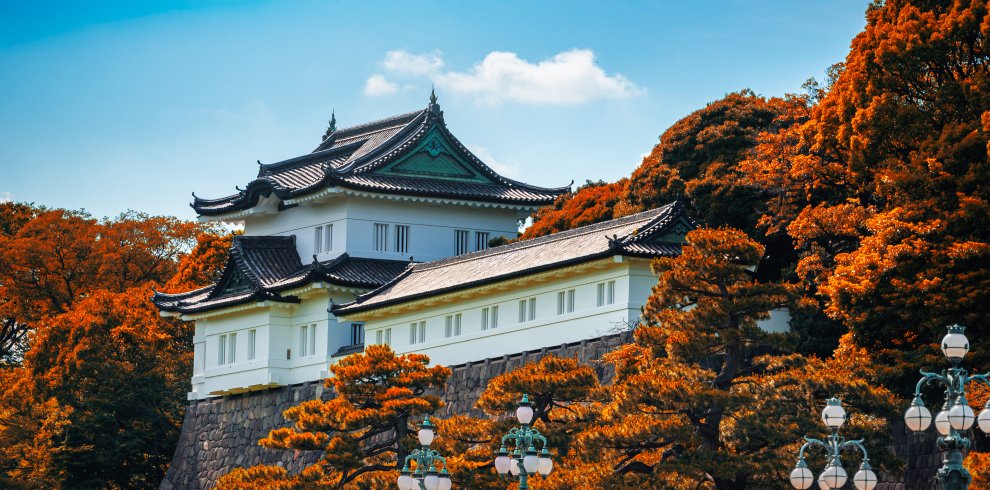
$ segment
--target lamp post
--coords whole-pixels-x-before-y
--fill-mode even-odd
[[[939,383],[945,387],[945,396],[941,409],[934,419],[936,428],[940,436],[937,441],[939,448],[945,451],[942,467],[938,470],[937,477],[943,490],[966,490],[973,479],[962,465],[962,450],[970,448],[970,440],[963,433],[971,428],[976,421],[983,433],[990,433],[990,400],[986,405],[977,418],[966,400],[966,384],[972,381],[981,381],[990,386],[990,373],[971,376],[959,364],[969,350],[969,343],[964,333],[965,327],[958,325],[947,326],[948,333],[942,340],[941,350],[953,366],[939,374],[921,370],[922,377],[917,384],[913,401],[904,416],[907,427],[914,432],[920,432],[926,430],[932,422],[931,412],[926,408],[921,397],[921,390],[924,385],[933,382]]]
[[[536,473],[545,476],[552,472],[553,462],[547,449],[547,440],[539,431],[531,428],[534,412],[527,395],[524,394],[516,411],[516,417],[521,426],[511,429],[502,439],[502,443],[494,462],[497,473],[501,475],[511,473],[512,477],[518,477],[520,490],[528,489],[528,476]],[[538,442],[542,447],[538,453],[535,447]],[[507,446],[513,448],[511,453],[507,450]]]
[[[450,476],[446,467],[446,460],[436,451],[429,447],[435,436],[435,427],[431,423],[427,415],[419,428],[418,437],[421,448],[413,450],[405,459],[404,464],[397,482],[399,490],[450,490],[452,486]],[[416,463],[415,471],[410,470],[410,460]],[[440,473],[436,472],[438,462],[440,466]]]
[[[862,453],[863,459],[859,470],[853,477],[854,486],[859,490],[873,490],[877,484],[877,476],[872,470],[869,464],[867,451],[862,444],[862,439],[846,441],[838,435],[838,430],[844,423],[846,419],[846,411],[842,408],[840,399],[830,397],[822,413],[822,419],[824,423],[831,431],[830,435],[825,441],[817,439],[805,437],[806,443],[801,447],[798,460],[790,475],[789,479],[792,485],[799,490],[809,489],[816,479],[806,463],[804,453],[810,446],[822,446],[825,450],[828,463],[818,479],[819,485],[824,489],[838,489],[845,485],[848,477],[840,461],[840,455],[843,450],[850,447],[858,449]]]

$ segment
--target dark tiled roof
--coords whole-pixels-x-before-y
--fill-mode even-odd
[[[230,253],[230,257],[220,280],[215,284],[189,292],[176,294],[155,293],[152,299],[159,310],[186,314],[204,312],[253,302],[267,300],[287,302],[298,302],[298,298],[280,295],[281,292],[317,281],[323,281],[341,286],[365,289],[373,289],[381,286],[405,270],[409,263],[404,261],[357,258],[344,254],[330,261],[302,264],[296,251],[294,237],[268,236],[236,236]]]
[[[191,206],[201,215],[220,215],[256,206],[261,198],[274,195],[283,200],[299,197],[333,186],[391,194],[414,195],[535,206],[548,205],[558,196],[569,191],[569,187],[545,188],[530,185],[503,177],[482,162],[457,140],[447,129],[438,105],[431,103],[426,109],[331,132],[312,153],[273,164],[260,165],[257,178],[233,195],[217,199],[203,199],[195,196]],[[415,149],[432,130],[439,131],[460,157],[491,183],[487,184],[427,178],[385,176],[371,173],[402,158]]]
[[[486,284],[615,255],[625,255],[650,257],[679,255],[682,246],[663,237],[671,233],[676,223],[684,223],[685,229],[695,227],[694,223],[684,215],[683,207],[678,201],[659,208],[609,221],[590,225],[558,233],[433,262],[412,265],[401,275],[378,289],[360,297],[354,302],[337,306],[333,312],[345,315]]]

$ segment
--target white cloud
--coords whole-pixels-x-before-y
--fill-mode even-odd
[[[518,165],[499,161],[491,152],[488,148],[475,145],[467,145],[468,149],[477,157],[494,170],[501,175],[515,179],[519,177],[519,170]]]
[[[415,54],[401,50],[394,50],[386,53],[383,63],[384,68],[389,71],[396,74],[408,76],[428,76],[436,74],[444,65],[440,52],[436,51],[428,54]]]
[[[5,203],[13,202],[14,198],[13,194],[9,192],[4,192],[2,196],[0,196],[0,204]]]
[[[559,53],[548,59],[535,63],[521,59],[516,53],[500,51],[491,52],[467,71],[442,71],[444,63],[439,52],[427,54],[415,54],[400,50],[388,51],[382,65],[393,75],[409,77],[427,77],[440,88],[451,92],[474,96],[482,103],[493,104],[509,101],[537,104],[578,104],[605,98],[622,98],[645,94],[645,89],[636,85],[621,74],[608,74],[597,65],[595,55],[591,50],[577,49]]]
[[[377,96],[393,94],[397,92],[399,88],[397,84],[390,82],[381,74],[375,74],[367,79],[364,91],[366,95],[373,96]]]

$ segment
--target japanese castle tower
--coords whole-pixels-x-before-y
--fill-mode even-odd
[[[213,286],[178,294],[156,293],[152,299],[163,315],[196,322],[191,400],[313,381],[327,376],[328,366],[343,356],[362,351],[366,343],[387,343],[398,353],[423,352],[436,364],[455,364],[600,336],[634,325],[656,279],[648,267],[653,257],[679,255],[683,235],[694,226],[678,202],[645,212],[552,235],[489,248],[493,238],[516,239],[519,222],[568,191],[570,187],[542,188],[504,178],[482,162],[451,134],[433,95],[426,109],[340,130],[333,119],[322,141],[312,153],[259,167],[257,178],[235,194],[217,199],[195,199],[191,205],[203,220],[244,225],[244,234],[235,237],[223,275]]]

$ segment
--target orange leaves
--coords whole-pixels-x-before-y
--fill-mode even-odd
[[[357,485],[362,488],[378,488],[386,481],[394,481],[397,473],[391,469],[399,467],[412,443],[410,435],[415,433],[414,418],[437,411],[443,404],[437,396],[424,393],[442,389],[451,371],[443,366],[428,367],[430,358],[419,353],[397,356],[387,345],[371,344],[364,353],[347,356],[329,368],[335,376],[326,380],[327,386],[334,388],[335,398],[326,401],[313,399],[284,411],[285,418],[293,423],[293,427],[274,430],[259,443],[266,447],[302,450],[324,450],[324,458],[293,478],[261,467],[233,472],[221,480],[220,488],[265,488],[264,483],[270,481],[273,488],[316,488],[340,488],[346,485]],[[257,486],[239,487],[245,481]]]
[[[616,183],[590,182],[580,187],[575,192],[558,197],[553,205],[539,209],[533,218],[533,223],[520,238],[527,239],[616,218],[633,213],[634,209],[629,205],[624,203],[628,179],[622,179]]]

